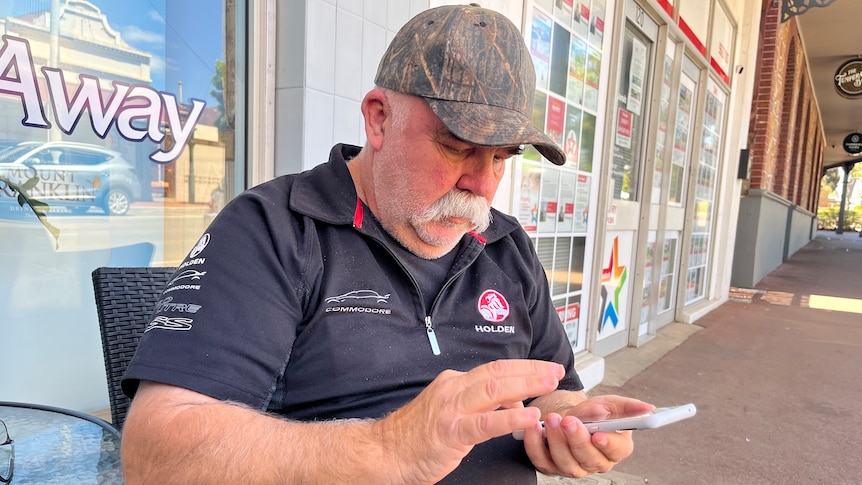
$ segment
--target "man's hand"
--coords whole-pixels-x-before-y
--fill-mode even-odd
[[[584,400],[565,411],[563,415],[553,412],[547,414],[544,418],[547,445],[542,435],[542,427],[537,424],[525,429],[524,443],[528,456],[539,471],[546,474],[581,478],[593,473],[603,473],[608,471],[617,463],[629,456],[633,450],[632,431],[626,431],[615,433],[598,433],[591,435],[582,422],[619,418],[644,414],[654,409],[653,405],[634,399],[611,395],[607,395]]]
[[[466,454],[478,443],[538,424],[541,411],[537,408],[523,406],[522,401],[531,397],[548,394],[554,390],[564,375],[564,368],[558,364],[534,360],[500,360],[474,368],[468,372],[444,371],[411,402],[377,423],[384,443],[391,443],[392,463],[400,463],[402,472],[401,481],[407,483],[421,483],[436,482],[456,468]],[[415,464],[406,469],[405,464]]]

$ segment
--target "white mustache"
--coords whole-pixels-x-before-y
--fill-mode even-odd
[[[421,213],[416,216],[416,222],[422,223],[454,217],[466,219],[470,221],[476,231],[481,233],[489,226],[492,218],[489,205],[485,199],[465,191],[451,190]]]

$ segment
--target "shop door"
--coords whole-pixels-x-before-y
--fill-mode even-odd
[[[619,54],[619,61],[615,92],[608,113],[613,119],[609,136],[610,170],[608,190],[609,203],[604,241],[600,295],[600,317],[594,353],[603,356],[628,345],[631,323],[639,320],[632,317],[633,290],[636,281],[643,281],[636,274],[639,246],[646,246],[642,211],[644,203],[649,204],[649,199],[644,200],[644,173],[654,165],[647,148],[654,143],[654,127],[650,126],[654,69],[659,26],[634,0],[628,0],[625,4]]]
[[[640,323],[636,333],[631,339],[638,345],[654,335],[656,330],[674,320],[680,272],[681,239],[685,222],[686,181],[691,163],[698,86],[701,70],[693,61],[682,55],[683,48],[671,41],[666,45],[661,78],[661,88],[655,146],[655,160],[650,198],[649,231],[642,265],[643,271]]]

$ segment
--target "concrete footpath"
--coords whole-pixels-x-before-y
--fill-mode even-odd
[[[824,231],[752,289],[732,288],[730,300],[692,325],[672,324],[660,329],[655,339],[642,347],[626,349],[606,359],[606,378],[590,394],[611,393],[636,397],[661,406],[693,402],[699,407],[696,417],[661,429],[636,432],[634,454],[609,473],[576,480],[540,476],[540,484],[592,485],[675,484],[695,485],[806,484],[862,484],[862,269],[862,239],[855,233],[840,235]]]

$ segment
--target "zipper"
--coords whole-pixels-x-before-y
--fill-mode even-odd
[[[469,263],[465,265],[448,279],[433,300],[429,314],[425,316],[425,320],[426,334],[434,356],[441,355],[441,351],[439,345],[433,325],[430,314],[436,306],[441,295],[472,263],[478,255],[478,252]],[[396,262],[401,269],[410,279],[414,287],[420,295],[421,301],[421,289],[413,276],[399,258],[385,242],[374,235],[368,232],[360,230],[360,232],[383,247]],[[485,241],[482,239],[479,243],[484,245]],[[353,226],[357,229],[360,229],[361,223],[359,227]]]
[[[441,353],[435,332],[433,328],[432,321],[430,315],[425,317],[425,323],[427,335],[430,344],[434,355],[440,355]]]

